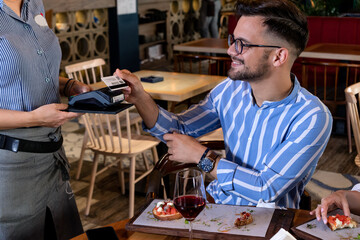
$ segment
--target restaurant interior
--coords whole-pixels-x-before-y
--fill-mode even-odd
[[[140,77],[156,76],[178,85],[173,89],[166,85],[160,87],[154,83],[144,83],[145,88],[159,105],[173,112],[180,112],[187,109],[189,105],[199,102],[212,88],[225,79],[231,61],[226,52],[228,34],[234,30],[237,20],[234,14],[234,0],[221,0],[221,9],[218,14],[218,35],[214,38],[201,38],[199,20],[202,0],[89,0],[85,1],[65,0],[43,0],[48,24],[58,37],[62,52],[60,76],[73,78],[92,85],[94,89],[101,88],[100,77],[112,75],[116,68],[128,69]],[[360,65],[360,0],[334,0],[330,1],[318,0],[293,0],[308,16],[308,23],[310,35],[307,47],[294,64],[293,71],[299,79],[301,85],[317,96],[327,105],[334,117],[334,122],[331,137],[323,155],[320,159],[313,177],[305,189],[308,195],[310,203],[307,210],[314,209],[320,203],[321,199],[336,190],[349,189],[360,181],[360,141],[359,118],[357,103],[349,103],[351,97],[345,96],[345,89],[360,81],[358,72]],[[91,119],[79,118],[66,123],[62,128],[65,150],[71,166],[71,184],[78,207],[84,230],[99,228],[110,224],[124,228],[125,221],[142,211],[148,202],[147,194],[152,167],[167,151],[155,141],[134,154],[104,151],[96,161],[97,171],[94,167],[94,149],[89,145],[97,139],[88,132]],[[141,120],[134,107],[117,115],[126,125],[125,129],[117,128],[117,132],[125,132],[125,136],[132,135],[142,136],[136,141],[145,141],[139,145],[143,146],[149,136],[142,129]],[[135,232],[135,239],[177,239],[155,235],[155,231],[147,230],[149,234],[136,233],[137,228],[131,228]],[[218,131],[199,140],[223,140],[222,132]],[[125,239],[132,234],[117,231],[119,239]],[[172,182],[175,174],[171,174],[163,181]],[[109,124],[113,124],[114,115],[110,115]],[[212,179],[205,176],[205,182],[209,183]],[[184,237],[188,234],[184,231],[183,235],[174,235]],[[84,235],[75,239],[86,239]],[[199,78],[198,82],[194,83],[194,78]],[[62,98],[63,102],[67,103],[68,99]],[[209,237],[201,234],[197,237]],[[171,192],[166,197],[172,198]]]

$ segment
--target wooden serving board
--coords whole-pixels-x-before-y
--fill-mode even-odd
[[[193,237],[204,239],[220,239],[231,240],[235,238],[250,239],[269,239],[274,235],[282,228],[289,230],[294,216],[294,212],[285,210],[262,208],[258,208],[246,206],[223,205],[213,204],[208,204],[206,208],[193,222]],[[126,226],[126,230],[146,233],[159,234],[182,237],[188,237],[189,233],[188,226],[183,219],[168,222],[164,221],[160,221],[154,218],[151,211],[158,201],[156,199],[150,202],[129,221]],[[233,225],[239,213],[245,211],[251,212],[255,221],[248,225],[237,228]]]

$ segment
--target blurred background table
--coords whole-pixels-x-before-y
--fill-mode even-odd
[[[332,43],[318,43],[320,44],[315,44],[308,47],[301,53],[300,57],[323,59],[341,60],[350,61],[360,61],[360,45]]]
[[[315,44],[308,47],[300,54],[300,57],[307,58],[330,59],[337,60],[360,61],[360,45],[333,43],[318,43],[320,44]],[[208,53],[223,54],[227,54],[228,44],[226,39],[205,38],[197,40],[183,43],[182,44],[174,45],[173,49],[177,51],[187,52]]]
[[[228,43],[227,39],[213,38],[203,38],[201,39],[192,41],[179,44],[173,46],[173,50],[178,51],[187,52],[208,53],[223,54],[227,54],[228,44]]]

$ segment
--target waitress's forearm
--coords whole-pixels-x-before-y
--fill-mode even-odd
[[[0,130],[11,129],[13,129],[23,127],[28,127],[35,126],[36,124],[36,120],[35,120],[30,112],[18,111],[10,110],[0,109]]]

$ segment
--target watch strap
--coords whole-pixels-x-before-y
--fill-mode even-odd
[[[204,152],[201,158],[200,157],[200,161],[205,158],[207,154],[210,150],[210,148],[207,148]]]
[[[210,154],[206,157],[208,158],[214,162],[216,162],[216,158],[217,159],[219,155],[214,152],[215,151],[210,151]]]

